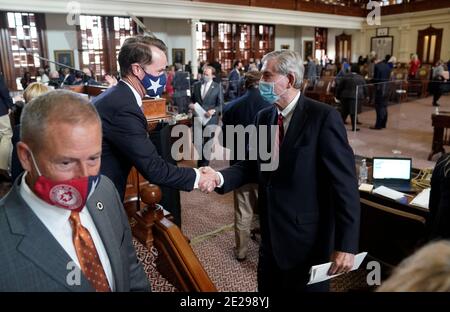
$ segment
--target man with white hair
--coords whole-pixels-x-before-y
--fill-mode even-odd
[[[256,119],[258,143],[266,139],[271,149],[271,155],[279,159],[278,166],[267,169],[268,161],[261,156],[261,146],[257,147],[258,155],[257,160],[246,160],[239,162],[217,174],[216,183],[218,193],[225,193],[251,182],[259,184],[259,200],[261,239],[260,254],[258,268],[258,290],[264,292],[328,291],[328,282],[307,286],[311,265],[333,261],[329,274],[348,272],[352,267],[358,246],[360,205],[354,158],[341,117],[333,107],[307,98],[300,92],[304,71],[301,58],[298,53],[286,50],[271,52],[263,58],[262,76],[259,86],[260,93],[265,100],[273,105],[259,112]],[[262,128],[271,128],[273,125],[277,130],[274,136],[263,133]],[[212,186],[201,183],[201,189],[212,190]],[[202,171],[213,170],[204,167]],[[270,129],[265,133],[271,133]]]

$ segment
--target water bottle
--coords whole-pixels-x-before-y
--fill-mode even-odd
[[[366,159],[362,159],[361,164],[359,170],[359,185],[361,185],[363,183],[367,183],[368,173],[368,169],[366,163]]]

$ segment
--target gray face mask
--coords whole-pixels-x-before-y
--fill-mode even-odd
[[[205,76],[204,75],[203,80],[205,83],[210,83],[208,82],[212,81],[213,78],[210,76]]]

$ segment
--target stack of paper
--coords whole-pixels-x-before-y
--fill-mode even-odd
[[[381,186],[373,190],[373,193],[376,194],[381,195],[385,197],[390,198],[397,201],[401,201],[404,197],[405,199],[406,194],[403,193],[384,186]]]
[[[343,273],[332,275],[328,275],[328,272],[332,264],[332,262],[328,262],[323,264],[312,266],[310,270],[310,279],[308,283],[308,285],[321,282],[335,277],[345,273]],[[359,268],[364,259],[367,254],[367,252],[363,252],[356,255],[353,267],[350,271],[356,270]]]
[[[202,124],[204,126],[208,123],[211,118],[211,115],[210,117],[206,117],[205,114],[206,112],[201,105],[197,102],[193,105],[195,105],[194,111],[196,119],[197,118],[199,118],[199,120]]]
[[[410,205],[417,206],[423,208],[428,209],[431,188],[426,188],[415,197],[410,203]]]

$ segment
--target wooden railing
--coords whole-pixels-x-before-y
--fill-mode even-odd
[[[238,5],[260,7],[310,12],[348,16],[362,17],[366,17],[369,11],[365,8],[368,1],[360,0],[356,3],[353,1],[341,1],[335,4],[326,3],[320,0],[311,0],[307,1],[303,0],[192,0],[190,1]],[[423,11],[449,7],[449,0],[417,1],[410,0],[410,2],[408,3],[389,5],[381,7],[381,15],[386,15],[399,14],[403,13]]]

